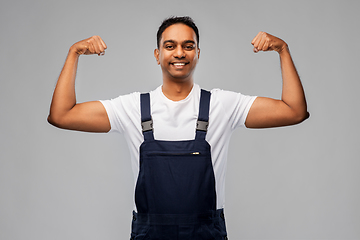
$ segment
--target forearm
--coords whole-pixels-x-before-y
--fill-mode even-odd
[[[300,118],[302,120],[308,117],[307,106],[304,92],[303,87],[301,81],[294,64],[287,45],[286,45],[283,50],[279,53],[281,66],[281,70],[283,82],[282,91],[282,98],[281,100],[289,106],[296,117]]]
[[[54,91],[50,109],[49,121],[60,118],[73,108],[76,104],[75,83],[78,62],[79,56],[71,47],[70,49],[65,62],[62,70],[60,74]]]

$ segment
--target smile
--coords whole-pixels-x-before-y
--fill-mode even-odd
[[[173,65],[178,66],[184,66],[186,64],[184,63],[172,63]]]
[[[174,62],[169,64],[173,65],[175,68],[180,69],[184,67],[184,66],[188,64],[188,62]]]

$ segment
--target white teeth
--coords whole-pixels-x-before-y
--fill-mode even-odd
[[[178,66],[184,66],[186,64],[184,63],[173,63],[173,65]]]

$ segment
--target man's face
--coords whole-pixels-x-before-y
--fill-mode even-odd
[[[158,64],[161,66],[164,78],[173,81],[182,82],[192,80],[192,76],[199,58],[200,50],[197,46],[196,35],[192,28],[186,25],[180,23],[178,24],[174,24],[165,29],[166,30],[162,33],[162,37],[160,42],[159,49],[155,49],[154,54]]]

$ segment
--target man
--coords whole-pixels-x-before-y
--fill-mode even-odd
[[[226,161],[230,135],[236,127],[260,128],[284,126],[300,123],[308,117],[305,95],[286,43],[282,39],[260,31],[252,41],[254,52],[265,51],[278,51],[280,58],[283,82],[282,99],[278,100],[268,98],[247,96],[237,93],[215,89],[210,92],[201,89],[193,80],[193,74],[200,55],[198,29],[190,17],[173,17],[165,20],[159,28],[157,36],[157,47],[154,51],[154,55],[162,70],[163,84],[149,94],[134,93],[111,100],[76,103],[75,90],[75,78],[79,56],[83,54],[95,54],[102,55],[107,47],[103,40],[98,35],[76,43],[70,48],[67,58],[55,89],[48,119],[51,124],[61,128],[92,132],[103,132],[116,131],[124,134],[129,144],[135,183],[135,203],[133,216],[131,239],[227,239],[224,214],[224,192]]]

